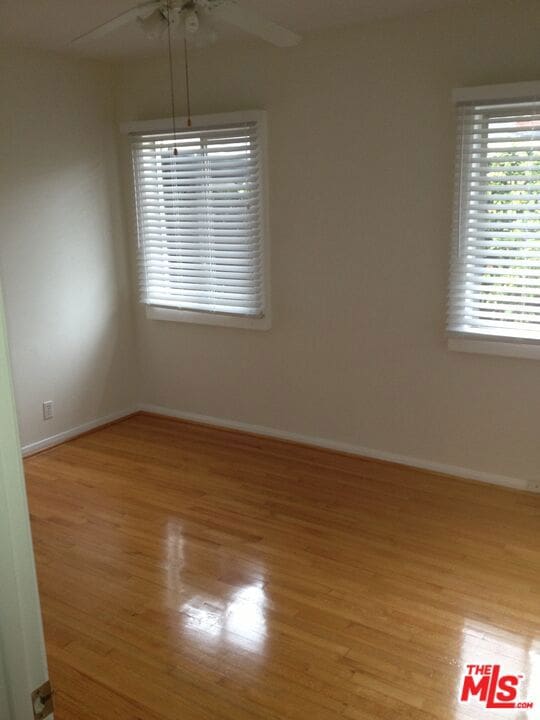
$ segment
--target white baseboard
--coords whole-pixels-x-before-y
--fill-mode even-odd
[[[295,442],[315,447],[336,451],[367,458],[394,463],[456,478],[481,482],[519,490],[526,490],[540,493],[540,482],[529,481],[519,478],[509,477],[409,456],[365,447],[349,443],[305,435],[248,423],[194,413],[180,411],[165,407],[148,404],[142,404],[132,408],[93,420],[36,442],[27,444],[22,447],[23,457],[47,449],[99,427],[122,419],[138,411],[148,412],[173,418],[252,433],[263,436]]]
[[[180,411],[156,405],[143,404],[138,406],[139,410],[188,421],[197,422],[227,429],[233,429],[273,438],[296,442],[312,446],[346,453],[367,458],[394,463],[456,478],[481,482],[519,490],[526,490],[536,492],[540,491],[540,485],[523,479],[504,476],[457,466],[440,463],[400,454],[365,447],[338,441],[299,434],[267,427],[226,419]]]
[[[133,406],[133,408],[104,416],[43,439],[35,442],[24,445],[21,449],[24,457],[55,446],[75,437],[104,425],[117,421],[132,414],[139,409]]]

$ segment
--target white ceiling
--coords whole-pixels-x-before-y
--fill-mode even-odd
[[[68,45],[69,40],[91,29],[137,4],[137,0],[0,0],[0,44],[31,46],[75,53]],[[321,29],[371,21],[378,19],[427,11],[458,4],[465,0],[240,0],[270,19],[302,34]],[[92,57],[123,57],[152,55],[160,51],[161,45],[146,39],[134,24],[75,52]],[[224,28],[220,30],[220,37],[231,37]]]

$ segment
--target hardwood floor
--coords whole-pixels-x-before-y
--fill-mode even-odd
[[[51,675],[56,691],[56,720],[333,720],[540,719],[540,497],[280,442],[141,414],[27,460],[25,465]],[[536,702],[536,711],[487,711],[477,702],[459,705],[458,688],[465,664],[501,663],[504,672],[525,674],[522,699]]]

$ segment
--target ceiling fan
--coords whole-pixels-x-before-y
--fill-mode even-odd
[[[289,47],[298,44],[301,39],[299,35],[267,19],[235,0],[149,0],[134,7],[74,39],[70,45],[77,46],[98,39],[132,22],[136,22],[150,39],[159,39],[168,31],[177,29],[184,33],[185,38],[192,41],[196,46],[210,44],[216,37],[213,20],[233,25],[250,34],[279,47]]]
[[[132,22],[136,22],[148,38],[156,40],[167,34],[171,109],[171,122],[175,139],[177,132],[175,75],[173,56],[173,34],[176,29],[183,37],[185,68],[185,80],[187,119],[187,127],[192,127],[188,43],[200,46],[211,44],[216,38],[217,34],[213,26],[213,19],[226,22],[278,47],[290,47],[298,44],[301,39],[299,35],[265,18],[247,7],[238,0],[147,0],[72,40],[70,45],[78,46],[101,38]],[[178,149],[174,146],[174,155],[178,155]]]

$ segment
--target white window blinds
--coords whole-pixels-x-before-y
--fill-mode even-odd
[[[465,100],[458,103],[458,141],[456,167],[456,203],[451,268],[448,327],[451,334],[540,340],[540,93],[535,96],[489,100]]]
[[[175,136],[170,132],[143,132],[131,133],[138,225],[141,300],[148,305],[197,312],[222,314],[252,318],[261,318],[265,313],[264,262],[263,160],[259,121],[253,120],[178,131]]]

